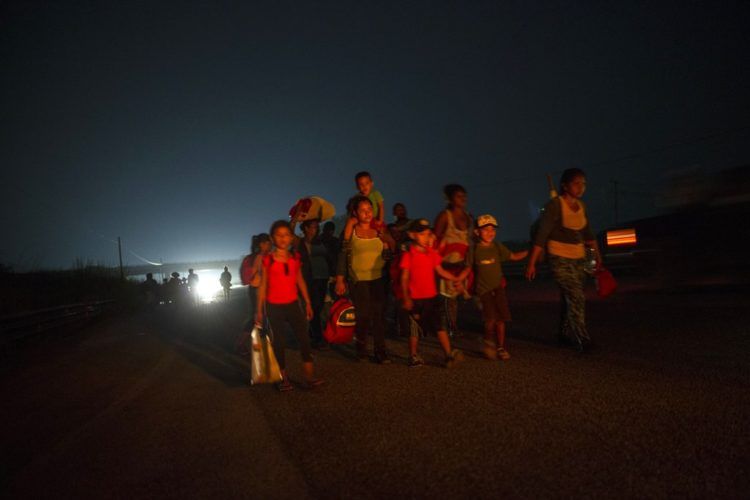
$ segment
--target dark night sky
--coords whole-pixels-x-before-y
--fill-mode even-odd
[[[140,264],[128,249],[149,259],[170,261],[236,258],[247,250],[250,234],[264,231],[302,195],[319,193],[341,208],[353,189],[353,173],[369,169],[388,204],[405,201],[411,215],[433,218],[442,206],[441,185],[458,181],[468,188],[472,213],[493,212],[501,221],[501,239],[525,237],[533,212],[546,198],[545,174],[578,164],[589,171],[588,203],[596,230],[612,222],[612,179],[620,180],[622,219],[655,213],[654,196],[668,172],[698,167],[709,170],[750,163],[750,47],[747,2],[484,2],[367,4],[358,2],[11,2],[3,2],[0,36],[2,115],[0,194],[0,262],[19,268],[68,267],[77,258],[115,265],[117,235],[124,239],[127,263]]]

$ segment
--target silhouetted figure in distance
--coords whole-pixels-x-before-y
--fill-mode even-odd
[[[195,304],[199,304],[199,295],[198,291],[199,277],[192,268],[188,270],[188,274],[187,281],[188,291],[192,298]]]
[[[220,277],[220,281],[223,291],[224,299],[229,301],[230,295],[232,277],[231,273],[228,271],[228,267],[226,265]]]

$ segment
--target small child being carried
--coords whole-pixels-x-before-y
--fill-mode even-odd
[[[371,201],[373,209],[373,214],[371,227],[379,232],[383,232],[387,230],[384,220],[384,200],[383,196],[379,191],[374,189],[374,182],[369,171],[360,171],[355,176],[355,184],[359,195],[365,196]],[[347,221],[344,231],[344,239],[348,240],[351,236],[352,229],[356,223],[356,218],[350,217]]]

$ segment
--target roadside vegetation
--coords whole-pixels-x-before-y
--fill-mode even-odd
[[[4,316],[19,313],[69,304],[112,299],[116,301],[118,308],[132,308],[137,306],[140,294],[138,284],[127,280],[121,280],[118,269],[81,261],[77,261],[72,269],[62,270],[42,270],[23,272],[16,272],[8,266],[0,264],[0,315]]]

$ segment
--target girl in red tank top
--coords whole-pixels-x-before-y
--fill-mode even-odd
[[[277,386],[280,391],[287,391],[293,388],[289,381],[285,366],[285,332],[287,324],[291,327],[298,339],[303,362],[302,366],[306,387],[311,388],[321,385],[323,381],[315,377],[308,332],[308,322],[313,316],[309,295],[301,270],[301,263],[299,253],[289,251],[294,238],[291,225],[287,221],[281,220],[275,222],[271,227],[270,233],[274,248],[270,254],[264,257],[261,283],[258,289],[258,302],[256,316],[256,324],[261,325],[266,314],[271,328],[274,351],[280,366],[283,379]],[[301,308],[299,298],[300,294],[305,304],[304,314]]]

